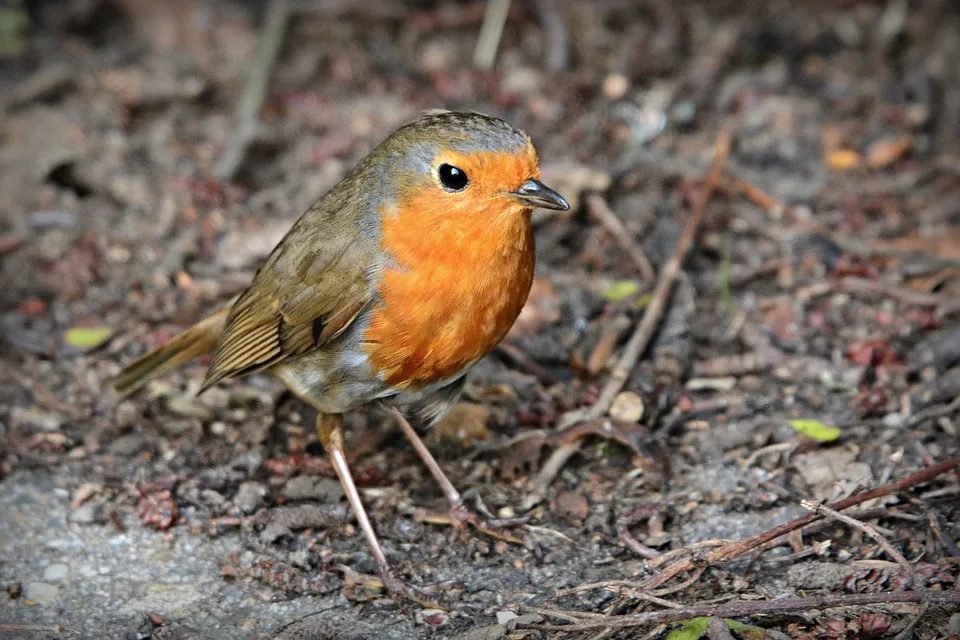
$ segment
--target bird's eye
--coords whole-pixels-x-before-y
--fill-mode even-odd
[[[451,191],[462,191],[468,185],[469,181],[467,174],[459,168],[446,163],[440,165],[438,169],[438,175],[440,180],[444,187]]]

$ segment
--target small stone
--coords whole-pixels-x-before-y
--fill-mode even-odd
[[[142,435],[134,433],[119,437],[112,441],[108,447],[109,453],[121,457],[132,457],[141,451],[146,446],[146,438]]]
[[[637,394],[630,392],[622,392],[615,397],[613,402],[609,411],[611,417],[628,422],[638,422],[644,413],[644,402]]]
[[[35,408],[13,407],[10,412],[10,416],[12,421],[27,425],[42,431],[55,431],[59,430],[65,419],[59,414],[41,411]]]
[[[589,512],[589,505],[584,495],[578,491],[575,490],[563,492],[557,496],[554,510],[559,516],[581,520],[585,518]]]
[[[69,573],[69,566],[62,563],[55,563],[47,567],[43,574],[43,580],[50,583],[57,583],[66,578]]]
[[[281,491],[281,495],[289,500],[316,500],[322,502],[332,503],[339,502],[344,494],[339,482],[330,478],[311,476],[295,476],[286,483]]]
[[[618,100],[624,97],[629,88],[629,80],[623,74],[615,72],[607,75],[604,79],[602,85],[602,90],[605,97],[611,100]]]
[[[503,625],[519,617],[517,614],[511,611],[499,611],[496,613],[497,623]]]
[[[84,504],[73,511],[70,516],[70,521],[81,524],[89,524],[94,522],[96,518],[96,513],[95,506],[91,504]]]
[[[265,504],[265,497],[267,494],[267,490],[265,486],[256,482],[244,482],[240,486],[236,494],[233,499],[233,503],[240,512],[246,514],[252,513]]]
[[[39,603],[48,603],[58,598],[59,594],[59,588],[58,586],[42,582],[34,582],[26,585],[24,592],[24,599]]]

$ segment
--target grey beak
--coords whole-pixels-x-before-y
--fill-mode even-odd
[[[546,186],[538,180],[531,179],[522,184],[518,190],[509,194],[526,205],[546,209],[560,211],[570,211],[570,206],[567,202],[560,194]]]

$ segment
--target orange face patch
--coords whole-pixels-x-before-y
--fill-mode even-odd
[[[435,178],[400,200],[397,209],[382,212],[382,246],[392,260],[377,286],[382,303],[375,309],[363,341],[374,370],[396,388],[416,388],[457,375],[491,350],[506,334],[526,300],[533,277],[534,245],[529,208],[507,195],[526,180],[540,177],[532,145],[526,154],[483,152],[464,154],[446,150],[439,153],[432,167],[448,163],[466,172],[470,183],[462,192],[450,192]]]

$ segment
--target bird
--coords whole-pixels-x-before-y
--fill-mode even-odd
[[[533,208],[564,211],[571,209],[564,197],[541,182],[538,155],[529,135],[499,118],[478,113],[431,110],[393,132],[311,207],[306,210],[258,268],[249,287],[223,307],[123,369],[111,382],[119,398],[127,397],[157,378],[205,354],[213,354],[199,393],[220,382],[262,371],[277,377],[293,395],[317,411],[316,430],[379,569],[389,597],[427,603],[421,591],[404,581],[388,561],[354,483],[344,450],[344,412],[373,406],[390,413],[441,487],[460,522],[476,521],[407,418],[427,428],[444,416],[460,397],[467,371],[504,339],[528,297],[535,272],[535,242],[531,219]]]

